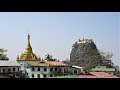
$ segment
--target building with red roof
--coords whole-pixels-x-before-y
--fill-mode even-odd
[[[57,61],[44,61],[46,60],[38,62],[37,63],[33,63],[29,64],[29,66],[26,70],[26,77],[31,78],[47,78],[56,76],[60,76],[69,75],[70,74],[69,71],[68,72],[70,66],[61,62]]]
[[[102,72],[89,72],[89,74],[87,75],[80,75],[80,78],[120,78],[114,75],[108,74],[110,73]]]

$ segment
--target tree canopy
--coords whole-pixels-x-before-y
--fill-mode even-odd
[[[50,61],[55,61],[57,59],[53,59],[52,56],[53,55],[48,54],[46,55],[44,56],[46,56],[45,59],[45,60]]]
[[[7,54],[4,53],[8,51],[7,50],[3,48],[0,48],[0,60],[9,60],[9,57],[8,59]]]

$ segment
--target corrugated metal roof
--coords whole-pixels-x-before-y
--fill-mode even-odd
[[[108,68],[105,66],[97,66],[94,68],[90,70],[93,71],[115,71],[115,68]]]
[[[120,78],[114,75],[108,74],[110,73],[100,72],[91,72],[89,73],[97,77],[98,78]]]
[[[72,67],[80,69],[84,68],[82,67],[81,67],[73,65]]]
[[[80,78],[120,78],[114,75],[108,74],[110,73],[100,72],[88,72],[92,75],[80,75]]]
[[[20,66],[20,64],[15,61],[11,61],[7,60],[9,61],[0,60],[0,66]]]
[[[80,78],[96,78],[96,76],[90,75],[80,75]]]

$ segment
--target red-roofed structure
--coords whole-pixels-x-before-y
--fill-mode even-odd
[[[89,73],[97,77],[98,78],[120,78],[114,75],[108,74],[110,73],[100,72],[91,72]]]
[[[90,75],[80,75],[80,78],[96,78],[96,76]]]
[[[29,65],[32,66],[68,66],[68,65],[58,61],[40,61],[40,62],[33,64]]]
[[[89,74],[87,75],[80,75],[80,78],[120,78],[114,75],[108,74],[110,73],[102,72],[89,72]]]
[[[60,76],[69,75],[70,74],[69,71],[70,65],[65,64],[59,61],[48,61],[44,60],[36,63],[33,63],[29,64],[29,68],[27,69],[30,69],[25,72],[30,74],[27,75],[27,77],[32,78],[47,78],[56,76]]]

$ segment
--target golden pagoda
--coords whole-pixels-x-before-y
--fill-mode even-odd
[[[33,53],[32,48],[30,44],[30,35],[28,33],[28,40],[25,50],[20,56],[18,54],[17,59],[19,61],[23,60],[30,61],[28,60],[33,61],[35,61],[38,60],[36,61],[41,60],[40,57],[38,57]]]

